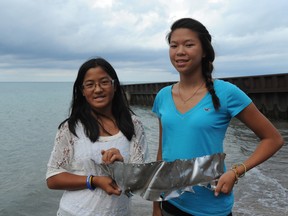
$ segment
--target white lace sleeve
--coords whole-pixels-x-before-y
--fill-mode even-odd
[[[70,132],[68,127],[68,123],[66,122],[57,132],[54,144],[54,147],[51,153],[49,161],[47,165],[46,179],[54,175],[64,172],[69,172],[72,159],[73,155],[73,144],[74,144],[71,132]]]
[[[143,163],[147,161],[148,155],[148,146],[146,141],[146,137],[143,124],[142,123],[135,115],[132,115],[132,120],[134,124],[135,134],[131,140],[130,155],[129,163]]]

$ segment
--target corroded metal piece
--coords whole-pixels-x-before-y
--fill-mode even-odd
[[[224,173],[224,162],[225,154],[222,153],[200,157],[189,160],[176,160],[172,162],[159,161],[141,164],[129,164],[120,162],[116,162],[108,165],[104,164],[96,165],[101,167],[102,171],[115,180],[117,184],[127,196],[138,195],[147,200],[154,201],[161,201],[170,199],[181,195],[185,191],[193,192],[193,186],[198,185],[206,187],[213,190],[217,179]]]

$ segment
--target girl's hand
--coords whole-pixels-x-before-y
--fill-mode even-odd
[[[221,193],[228,194],[232,191],[234,185],[237,179],[235,173],[231,170],[229,170],[220,177],[214,192],[215,196],[217,196]]]
[[[114,180],[107,176],[93,176],[92,183],[93,186],[98,187],[105,191],[108,195],[112,195],[113,194],[119,196],[121,194],[121,190],[118,186]]]
[[[102,161],[106,164],[110,164],[114,162],[115,161],[121,161],[123,162],[124,160],[119,150],[115,148],[112,148],[107,150],[103,150],[101,151],[102,157]]]

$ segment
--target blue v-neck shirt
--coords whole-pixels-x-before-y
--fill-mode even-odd
[[[252,102],[250,98],[241,90],[236,86],[228,82],[221,80],[214,80],[214,87],[221,104],[220,109],[216,112],[213,106],[211,95],[208,93],[191,109],[184,113],[180,113],[177,109],[173,100],[172,93],[172,85],[165,87],[159,91],[155,99],[152,110],[158,117],[161,121],[162,127],[162,159],[165,161],[173,161],[177,159],[189,159],[206,155],[210,155],[223,152],[223,145],[226,131],[232,118],[240,112]],[[234,200],[233,193],[229,195],[220,194],[216,199],[213,192],[203,187],[195,186],[194,189],[195,193],[187,192],[177,198],[170,200],[172,204],[184,211],[194,215],[204,216],[209,215],[220,216],[228,215],[232,209]]]

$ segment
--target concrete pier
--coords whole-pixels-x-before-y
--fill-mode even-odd
[[[249,76],[225,78],[218,78],[223,80],[228,81],[236,85],[246,93],[252,99],[255,104],[265,116],[271,119],[279,119],[288,120],[288,73],[283,74],[276,74],[256,76]],[[129,100],[131,105],[148,106],[152,106],[156,95],[159,90],[165,86],[172,84],[176,82],[162,82],[158,83],[153,83],[131,84],[124,85],[123,87]]]

